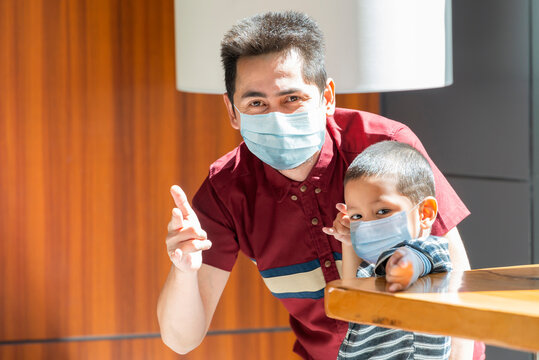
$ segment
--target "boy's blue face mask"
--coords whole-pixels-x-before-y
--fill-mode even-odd
[[[274,112],[265,114],[251,115],[242,113],[236,108],[240,114],[240,132],[249,150],[263,162],[278,170],[292,169],[307,161],[311,156],[322,148],[325,138],[326,119],[321,107],[309,111],[289,114]]]
[[[385,251],[395,246],[400,243],[406,242],[412,239],[408,227],[407,214],[413,212],[419,204],[418,204],[409,211],[401,211],[389,217],[370,221],[354,221],[350,223],[351,235],[351,241],[356,254],[362,259],[371,263],[376,263],[380,255]]]

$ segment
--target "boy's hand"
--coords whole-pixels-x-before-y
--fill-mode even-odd
[[[334,236],[338,240],[347,245],[351,245],[350,226],[350,220],[347,214],[346,204],[339,203],[335,205],[339,212],[336,217],[333,223],[333,227],[323,227],[322,231],[328,235]]]
[[[386,281],[388,284],[388,291],[394,292],[406,289],[407,288],[414,283],[422,272],[422,263],[416,254],[410,249],[405,247],[401,247],[395,251],[395,252],[389,259],[386,265]]]

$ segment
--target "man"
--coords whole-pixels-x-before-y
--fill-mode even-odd
[[[185,353],[198,346],[206,334],[216,307],[239,251],[254,259],[267,286],[290,312],[290,324],[298,338],[293,350],[305,359],[334,359],[347,329],[347,323],[325,317],[323,303],[323,290],[326,282],[338,279],[342,259],[340,242],[322,231],[323,225],[340,224],[345,215],[336,210],[335,205],[343,201],[343,178],[348,165],[367,145],[384,140],[395,140],[411,144],[425,154],[421,143],[406,126],[373,114],[335,108],[335,84],[325,73],[323,36],[315,22],[304,14],[292,12],[264,14],[245,19],[232,28],[224,37],[221,50],[227,91],[224,98],[232,127],[240,130],[245,142],[210,166],[210,174],[194,197],[192,211],[182,190],[174,185],[171,190],[176,206],[168,226],[167,249],[173,265],[159,299],[158,315],[163,341],[176,352]],[[435,173],[437,197],[440,201],[439,217],[433,228],[433,234],[448,237],[453,265],[456,269],[469,269],[468,260],[456,226],[469,212],[439,171],[431,162]],[[335,226],[336,235],[341,229]]]

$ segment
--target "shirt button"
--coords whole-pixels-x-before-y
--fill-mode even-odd
[[[320,188],[316,188],[315,191],[316,194],[319,194],[322,190]]]
[[[326,260],[324,264],[326,268],[330,267],[332,263],[330,260]]]
[[[317,218],[313,218],[312,220],[312,224],[315,225],[317,225],[319,222]]]
[[[294,202],[295,201],[299,198],[295,195],[292,195],[291,198]]]
[[[302,192],[305,192],[307,190],[307,186],[306,185],[302,185],[300,188],[301,193]]]

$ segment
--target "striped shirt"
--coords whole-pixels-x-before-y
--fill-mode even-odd
[[[350,323],[348,331],[339,350],[338,359],[353,359],[357,360],[366,359],[376,360],[425,359],[448,359],[451,348],[450,337],[425,334],[356,323]],[[406,244],[402,243],[382,253],[376,265],[363,262],[358,269],[357,277],[361,278],[385,275],[385,263],[398,247],[407,246],[424,254],[431,263],[433,272],[443,272],[452,270],[449,256],[447,239],[429,235],[427,239],[406,241]]]

